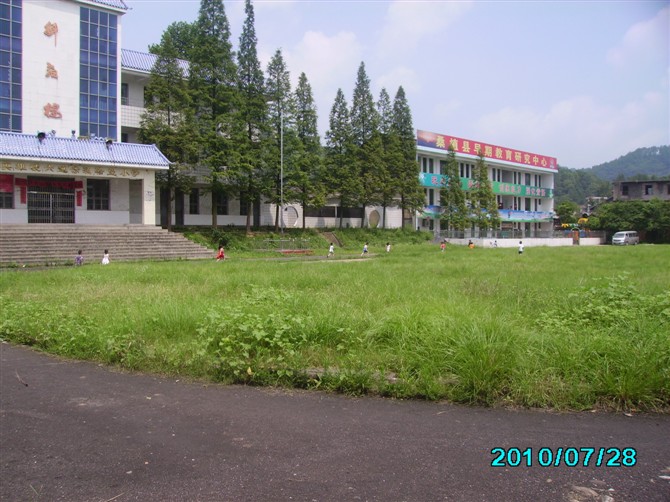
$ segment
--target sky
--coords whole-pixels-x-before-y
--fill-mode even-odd
[[[584,1],[298,0],[257,0],[253,2],[259,58],[264,72],[273,54],[281,48],[294,86],[303,71],[313,90],[319,118],[319,131],[323,140],[337,89],[342,89],[350,106],[359,66],[363,61],[376,102],[383,87],[393,99],[400,85],[405,89],[415,128],[557,158],[562,167],[585,168],[613,160],[640,147],[670,145],[670,1]],[[164,30],[175,21],[195,22],[201,0],[125,0],[130,9],[122,18],[122,48],[147,52],[149,44],[158,43]],[[231,29],[231,42],[236,50],[244,20],[244,0],[223,2]]]

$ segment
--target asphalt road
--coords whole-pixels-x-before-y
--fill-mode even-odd
[[[670,416],[591,413],[556,413],[474,408],[437,403],[370,398],[353,398],[316,392],[289,391],[238,386],[207,385],[154,376],[122,373],[89,363],[66,361],[2,342],[0,352],[0,499],[10,501],[383,501],[666,501],[670,500]],[[522,452],[520,466],[492,467],[492,448],[515,448]],[[617,454],[607,448],[635,448],[618,458],[620,466],[606,466]],[[542,467],[539,463],[555,463],[560,447],[566,453],[557,466]],[[595,448],[587,468],[583,465],[587,452],[579,448]],[[513,449],[508,458],[515,464],[519,458]],[[595,465],[602,447],[601,466]]]

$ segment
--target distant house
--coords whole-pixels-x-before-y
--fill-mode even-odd
[[[649,200],[656,198],[663,200],[670,200],[670,180],[655,180],[653,181],[617,181],[613,182],[613,191],[612,193],[614,201]]]

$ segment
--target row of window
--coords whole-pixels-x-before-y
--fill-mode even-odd
[[[542,175],[512,171],[513,178],[512,183],[521,185],[542,187]],[[421,156],[419,158],[421,172],[427,174],[437,174],[435,159]],[[459,162],[459,177],[464,178],[472,179],[474,175],[475,164],[464,162]],[[503,182],[503,170],[498,168],[491,168],[491,181]],[[446,160],[439,160],[439,172],[444,173],[446,168]],[[534,179],[534,185],[530,184]]]
[[[116,96],[118,78],[117,69],[117,15],[81,7],[80,12],[80,134],[85,135],[94,135],[113,139],[117,139],[117,100]]]
[[[645,184],[643,188],[643,194],[646,196],[654,196],[654,185],[650,184]],[[620,194],[623,196],[629,196],[629,185],[623,183],[620,187]],[[670,196],[670,184],[666,184],[666,194]],[[662,194],[662,188],[658,191]]]
[[[0,130],[4,131],[21,132],[22,128],[22,91],[21,87],[22,79],[22,8],[21,0],[0,0]]]

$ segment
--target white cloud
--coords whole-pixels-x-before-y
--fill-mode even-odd
[[[615,67],[630,69],[629,66],[636,66],[642,63],[653,64],[658,62],[667,66],[669,62],[670,16],[670,7],[666,7],[657,13],[655,17],[646,21],[638,22],[630,27],[619,44],[608,51],[606,58],[608,63]]]
[[[382,88],[386,89],[392,101],[400,85],[402,86],[406,94],[418,93],[421,88],[421,84],[420,79],[415,70],[404,66],[398,66],[383,74],[374,79],[372,83],[376,91],[374,98],[377,99],[378,95]]]
[[[557,102],[544,113],[525,108],[507,107],[481,117],[476,123],[477,139],[536,153],[557,157],[560,165],[575,168],[589,167],[611,160],[642,146],[654,146],[669,143],[667,125],[669,104],[667,95],[657,92],[649,92],[638,99],[617,107],[600,103],[588,96],[577,96]]]
[[[355,34],[350,32],[342,32],[329,36],[321,32],[307,31],[299,43],[294,47],[283,51],[284,56],[291,73],[292,84],[294,87],[301,72],[305,73],[312,88],[318,110],[319,122],[319,130],[323,134],[328,126],[329,113],[335,98],[338,88],[342,88],[349,102],[358,66],[362,60],[363,49]]]
[[[415,50],[424,38],[444,30],[459,19],[472,6],[472,2],[467,1],[457,2],[435,2],[401,0],[390,3],[378,41],[378,51],[381,57],[385,55],[395,58],[402,57]]]

